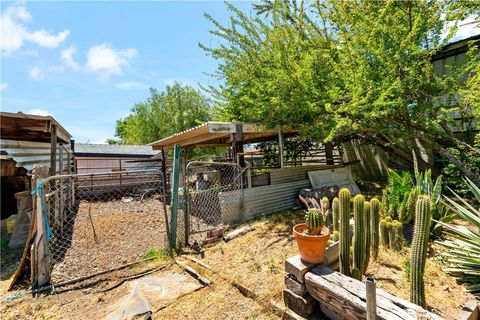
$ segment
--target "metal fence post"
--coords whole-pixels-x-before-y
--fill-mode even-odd
[[[171,238],[170,241],[170,245],[171,249],[176,249],[177,220],[178,206],[178,197],[179,185],[180,163],[180,153],[181,149],[179,144],[175,144],[174,148],[173,163],[173,168],[171,186],[172,184],[171,191],[171,209],[170,230],[170,234]]]

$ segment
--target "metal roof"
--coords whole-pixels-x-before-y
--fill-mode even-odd
[[[119,145],[99,144],[95,144],[75,143],[74,150],[74,156],[114,156],[137,157],[141,156],[145,157],[149,157],[158,154],[158,151],[154,151],[151,146],[145,145]]]
[[[237,125],[241,125],[243,134],[243,143],[252,143],[274,138],[278,138],[278,130],[274,129],[269,129],[264,126],[248,123],[235,123],[225,122],[209,121],[193,128],[180,132],[149,144],[155,150],[171,148],[177,143],[182,147],[209,147],[228,146],[232,141],[232,135],[235,134]],[[293,130],[283,130],[284,134],[293,134],[298,131]]]
[[[2,139],[20,140],[25,141],[46,142],[50,142],[51,138],[51,131],[53,126],[56,127],[57,142],[61,142],[69,144],[71,136],[52,116],[44,116],[25,114],[21,112],[16,113],[0,112],[1,135]]]

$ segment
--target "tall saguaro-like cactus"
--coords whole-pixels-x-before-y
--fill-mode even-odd
[[[377,198],[373,198],[370,202],[371,206],[370,215],[370,232],[373,258],[376,260],[378,258],[379,240],[379,236],[380,214],[380,202]]]
[[[351,195],[350,190],[346,188],[342,188],[339,192],[338,196],[339,200],[339,246],[340,250],[339,255],[339,268],[341,273],[345,275],[350,276],[350,225],[350,209]]]
[[[415,219],[414,234],[411,249],[411,258],[410,277],[411,281],[410,296],[410,301],[422,307],[425,307],[424,277],[425,263],[427,254],[428,246],[429,233],[431,217],[430,198],[426,195],[422,195],[417,198],[415,210]]]
[[[359,194],[354,197],[353,203],[354,223],[353,253],[353,262],[352,277],[358,280],[361,280],[361,278],[365,261],[366,232],[365,223],[365,214],[364,210],[365,200],[364,195]]]
[[[366,270],[367,270],[370,259],[371,235],[371,204],[369,201],[365,201],[364,208],[365,230],[365,252],[364,263],[362,267],[362,274],[365,274]]]
[[[338,198],[336,197],[335,197],[332,202],[332,211],[333,229],[335,231],[339,231],[339,216],[340,202]]]

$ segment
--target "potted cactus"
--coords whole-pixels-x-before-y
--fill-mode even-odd
[[[303,260],[310,263],[320,263],[323,261],[324,255],[330,236],[330,230],[325,226],[327,219],[329,210],[328,207],[328,199],[324,202],[322,198],[321,205],[321,209],[309,209],[306,214],[305,217],[306,222],[294,226],[293,231],[293,235],[296,240],[300,255]]]

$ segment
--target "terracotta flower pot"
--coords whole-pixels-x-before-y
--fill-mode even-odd
[[[325,250],[328,244],[328,241],[330,237],[330,233],[328,227],[323,227],[322,234],[315,236],[302,234],[307,228],[306,223],[302,223],[294,226],[293,231],[293,235],[296,240],[299,252],[302,259],[307,262],[317,264],[322,262],[324,257]]]

